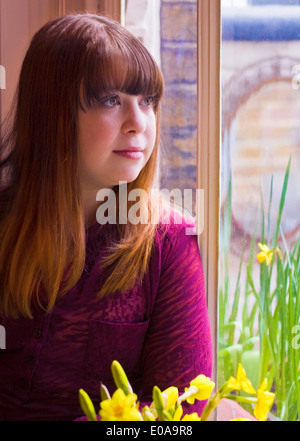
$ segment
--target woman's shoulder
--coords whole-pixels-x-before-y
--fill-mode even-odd
[[[202,274],[202,260],[198,241],[199,237],[197,233],[197,224],[194,218],[187,213],[176,210],[171,210],[167,218],[161,218],[157,226],[157,231],[155,241],[155,248],[156,252],[152,254],[153,258],[154,267],[158,266],[161,274],[169,274],[169,277],[184,280],[196,274]]]
[[[160,202],[160,210],[159,217],[158,226],[157,230],[160,237],[163,237],[169,240],[176,239],[181,236],[186,236],[194,239],[197,235],[197,231],[196,218],[189,213],[181,207],[176,205],[170,204],[166,201],[162,200]]]
[[[190,252],[190,257],[196,253],[199,253],[197,230],[196,221],[189,213],[183,212],[177,209],[172,209],[168,212],[164,212],[158,223],[155,240],[161,255],[170,256],[170,253],[174,254],[186,255],[186,253]]]

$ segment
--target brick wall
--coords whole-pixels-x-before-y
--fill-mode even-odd
[[[260,221],[261,197],[261,189],[263,193],[266,211],[268,206],[271,177],[273,176],[273,199],[271,219],[272,230],[275,227],[284,175],[290,157],[292,154],[292,163],[285,209],[282,221],[282,227],[288,241],[293,241],[299,236],[300,218],[300,179],[299,175],[300,165],[300,90],[295,90],[292,86],[292,67],[300,63],[298,51],[300,43],[294,41],[286,42],[239,42],[223,42],[223,125],[230,134],[229,141],[222,145],[225,166],[223,172],[222,202],[226,199],[227,185],[230,170],[233,178],[232,211],[234,229],[233,234],[242,236],[246,234],[253,235],[255,222]],[[258,232],[260,227],[258,222]]]
[[[196,188],[196,141],[197,119],[197,49],[196,45],[197,35],[197,0],[175,1],[161,0],[161,64],[165,79],[166,87],[163,110],[163,126],[162,135],[164,152],[162,156],[163,168],[161,186],[169,189],[178,188],[183,189]]]
[[[261,205],[261,188],[267,205],[271,176],[274,184],[273,197],[272,226],[275,224],[284,173],[290,156],[292,153],[292,165],[285,210],[282,225],[288,239],[292,239],[299,234],[300,216],[298,208],[300,204],[300,183],[299,179],[300,161],[300,91],[292,88],[292,67],[300,63],[299,48],[300,43],[289,35],[290,40],[281,32],[277,41],[278,32],[270,26],[270,41],[256,41],[252,34],[250,41],[224,39],[222,45],[222,96],[223,100],[222,129],[226,128],[230,135],[228,143],[223,138],[222,149],[223,160],[222,203],[226,198],[229,173],[233,174],[233,220],[239,235],[246,233],[252,236],[254,223],[259,215]],[[164,152],[162,156],[163,169],[162,186],[168,188],[196,188],[197,108],[196,96],[197,92],[197,0],[178,1],[161,0],[161,64],[166,84],[166,90],[163,109],[163,144]]]
[[[271,177],[273,176],[273,199],[271,220],[273,228],[276,222],[284,175],[290,156],[292,156],[291,169],[284,213],[282,219],[282,228],[288,242],[292,242],[299,236],[300,228],[300,119],[300,90],[294,87],[293,81],[295,74],[294,67],[300,64],[300,37],[299,30],[300,10],[299,6],[287,6],[287,2],[281,2],[281,6],[254,7],[223,10],[222,73],[222,156],[223,160],[222,203],[226,200],[230,171],[233,179],[232,200],[233,234],[237,239],[247,233],[251,236],[254,231],[255,222],[261,219],[261,190],[263,193],[266,213],[268,207]]]

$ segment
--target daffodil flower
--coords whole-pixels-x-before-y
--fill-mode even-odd
[[[181,405],[179,405],[176,409],[173,417],[173,421],[180,421],[183,413],[183,409]]]
[[[232,422],[235,421],[252,421],[250,419],[241,417],[239,417],[237,418],[229,420]]]
[[[188,415],[187,413],[182,419],[180,420],[182,421],[201,421],[201,419],[197,413],[196,412]]]
[[[258,243],[258,247],[259,247],[261,251],[257,254],[257,259],[260,263],[264,263],[262,262],[266,261],[266,264],[269,266],[272,260],[274,252],[268,246],[264,244]]]
[[[215,386],[215,383],[209,378],[202,374],[196,377],[195,379],[190,382],[190,387],[185,389],[185,393],[179,397],[178,401],[180,405],[180,403],[186,400],[190,404],[194,404],[195,400],[206,400],[210,397],[211,393]]]
[[[226,388],[233,390],[242,390],[250,394],[254,394],[256,393],[252,385],[250,380],[246,377],[246,372],[242,366],[243,365],[239,364],[238,367],[237,373],[235,378],[231,376],[228,381],[226,385]]]
[[[201,374],[191,381],[189,386],[180,397],[177,387],[172,386],[162,391],[155,385],[152,392],[153,401],[149,407],[145,406],[140,412],[137,394],[133,392],[127,377],[121,365],[116,360],[112,364],[112,372],[117,388],[112,396],[104,385],[100,386],[101,398],[100,409],[99,414],[102,421],[206,421],[210,418],[211,413],[219,404],[222,398],[226,398],[251,404],[255,404],[254,415],[259,421],[265,421],[275,399],[275,394],[267,391],[267,379],[264,380],[255,397],[247,397],[230,393],[235,390],[242,390],[249,394],[256,394],[250,380],[246,376],[246,372],[240,363],[238,366],[236,378],[231,376],[217,391],[211,398],[211,394],[216,384],[208,377]],[[89,422],[99,420],[99,416],[97,417],[93,404],[88,395],[84,390],[80,389],[79,394],[80,404]],[[183,415],[183,411],[182,402],[185,401],[190,404],[194,404],[195,400],[209,400],[200,417],[196,412]],[[247,418],[235,418],[230,421],[252,421]],[[277,249],[269,251],[277,252]]]
[[[178,389],[177,387],[172,386],[166,389],[162,392],[162,396],[164,401],[164,409],[168,411],[170,409],[175,406],[179,396]]]
[[[258,243],[258,247],[259,247],[261,251],[257,254],[257,259],[259,263],[263,263],[265,260],[268,267],[271,263],[273,258],[274,253],[278,254],[281,259],[282,259],[282,257],[281,252],[279,248],[274,249],[270,249],[266,244]]]
[[[266,391],[267,385],[268,383],[266,378],[258,390],[257,395],[257,402],[255,405],[254,412],[254,416],[260,421],[265,421],[270,410],[273,404],[275,396],[275,394],[270,392]]]
[[[113,394],[111,399],[108,399],[101,402],[101,408],[99,413],[102,421],[142,421],[142,417],[138,409],[135,405],[137,400],[137,395],[133,393],[126,395],[122,389],[118,388]]]
[[[172,420],[175,421],[201,421],[201,419],[197,413],[187,414],[182,417],[184,418],[181,418],[183,413],[183,409],[181,405],[179,405],[176,409],[175,413]]]
[[[79,399],[81,407],[89,422],[90,421],[97,421],[97,418],[94,406],[88,394],[82,389],[80,389],[79,392]]]
[[[143,421],[155,421],[157,416],[157,415],[153,413],[152,409],[151,409],[147,406],[145,406],[142,410],[142,417]]]
[[[118,388],[122,389],[126,395],[132,393],[133,393],[133,391],[126,374],[123,368],[119,362],[115,360],[112,362],[111,369],[114,381],[117,387]]]

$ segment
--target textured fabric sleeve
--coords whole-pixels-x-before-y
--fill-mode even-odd
[[[205,292],[204,280],[201,259],[197,242],[197,236],[186,235],[185,228],[174,225],[165,238],[162,253],[162,267],[159,286],[143,352],[143,387],[144,395],[140,402],[151,401],[153,385],[157,385],[162,390],[170,386],[177,386],[180,392],[184,392],[184,388],[189,386],[190,381],[200,374],[210,376],[212,369],[212,355],[211,338]],[[196,411],[201,415],[205,402],[196,401],[194,406],[188,406],[184,413],[191,413]]]

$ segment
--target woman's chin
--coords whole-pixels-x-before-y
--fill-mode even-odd
[[[116,185],[119,185],[120,182],[124,183],[128,183],[128,184],[136,180],[139,175],[139,174],[141,170],[137,171],[139,172],[133,173],[129,173],[121,175]]]

